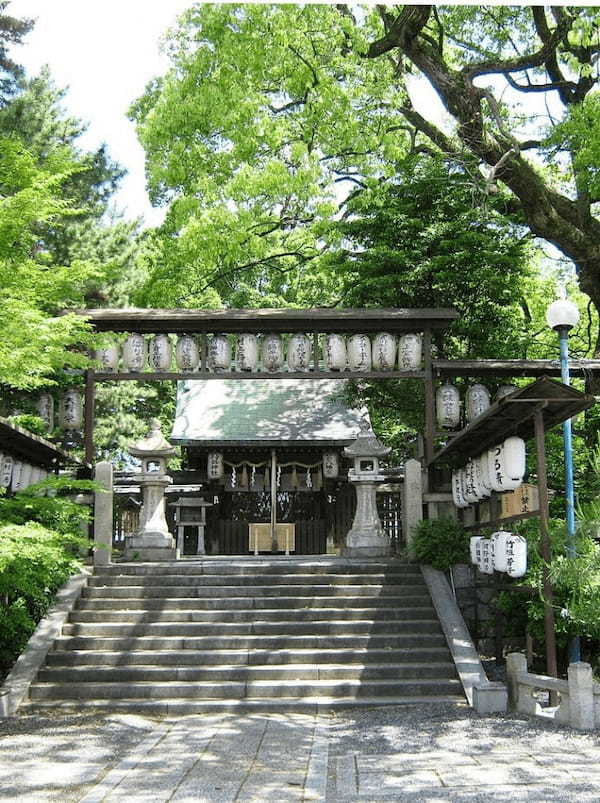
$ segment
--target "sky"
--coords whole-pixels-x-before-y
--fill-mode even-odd
[[[129,171],[114,199],[117,206],[124,210],[128,219],[143,215],[146,226],[161,224],[165,209],[152,209],[145,188],[144,153],[137,140],[133,123],[126,118],[127,110],[133,100],[140,96],[149,80],[166,71],[169,62],[159,49],[160,38],[175,22],[178,15],[192,4],[190,0],[104,0],[100,3],[93,3],[88,0],[12,0],[6,11],[13,16],[38,18],[36,24],[21,46],[14,47],[11,54],[15,61],[24,66],[29,76],[35,76],[46,63],[57,85],[69,88],[64,104],[69,113],[89,123],[88,131],[80,141],[81,147],[91,150],[106,142],[112,158]]]

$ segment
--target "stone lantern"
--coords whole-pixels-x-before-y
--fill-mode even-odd
[[[166,459],[175,454],[175,450],[163,436],[157,418],[150,421],[150,431],[147,437],[139,441],[129,448],[130,454],[143,462],[139,482],[142,493],[142,506],[138,531],[134,535],[126,537],[125,560],[135,559],[150,561],[173,560],[178,557],[173,538],[168,529],[165,514],[165,488],[173,482],[166,472]]]
[[[376,504],[376,484],[386,479],[380,474],[379,459],[389,453],[391,449],[382,445],[373,432],[369,422],[365,419],[361,424],[361,431],[354,443],[344,449],[344,454],[354,459],[354,467],[348,471],[348,479],[355,485],[357,496],[357,505],[353,525],[346,537],[346,545],[343,550],[344,555],[350,557],[372,557],[389,555],[390,549],[390,542],[381,525]]]

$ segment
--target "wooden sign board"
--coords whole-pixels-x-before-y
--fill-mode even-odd
[[[249,526],[249,551],[257,554],[260,552],[271,552],[272,545],[271,538],[271,525],[266,523],[251,523]],[[287,554],[295,550],[295,524],[291,523],[278,523],[276,526],[276,539],[278,551],[283,551]]]
[[[500,500],[500,519],[515,517],[521,514],[539,512],[539,491],[537,485],[523,483],[519,488],[501,495]]]

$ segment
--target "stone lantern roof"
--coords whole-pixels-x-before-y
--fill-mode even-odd
[[[361,429],[356,440],[351,444],[344,448],[344,455],[351,458],[362,457],[381,457],[386,455],[391,451],[391,447],[384,446],[378,439],[372,429],[368,420],[364,419],[361,423]]]
[[[176,453],[176,449],[166,440],[161,431],[160,421],[157,419],[150,420],[150,431],[146,437],[138,441],[129,448],[129,453],[135,457],[170,457]]]

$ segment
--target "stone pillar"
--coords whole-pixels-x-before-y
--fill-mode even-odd
[[[570,663],[568,670],[569,698],[569,724],[574,728],[582,730],[593,730],[595,726],[593,679],[591,666],[585,662]]]
[[[346,545],[343,551],[344,555],[350,557],[374,557],[390,555],[390,540],[383,530],[378,514],[376,502],[376,494],[377,482],[381,481],[383,477],[363,479],[349,475],[349,479],[355,485],[357,497],[357,505],[353,525],[346,537]]]
[[[516,677],[519,673],[527,673],[527,663],[526,656],[521,653],[511,653],[506,656],[506,673],[508,693],[508,698],[509,710],[517,710],[519,695],[519,688]]]
[[[413,541],[415,528],[423,517],[423,500],[422,467],[420,461],[413,459],[408,459],[405,464],[405,473],[402,496],[402,528],[407,547],[409,559],[414,559]]]
[[[107,461],[102,461],[96,465],[94,475],[95,481],[99,483],[104,490],[94,492],[94,518],[93,527],[94,543],[93,562],[95,566],[104,566],[111,563],[113,527],[113,465]]]

